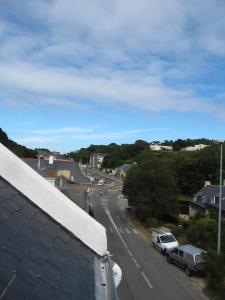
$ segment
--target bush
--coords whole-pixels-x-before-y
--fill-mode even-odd
[[[147,228],[158,227],[159,225],[159,223],[157,219],[153,218],[147,218],[146,222],[146,226]]]
[[[225,291],[225,256],[223,253],[222,255],[218,257],[215,250],[213,251],[209,251],[208,255],[207,256],[207,269],[208,273],[207,282],[207,287],[212,290],[213,290],[215,294],[220,298],[218,299],[224,299]]]
[[[205,218],[202,218],[192,222],[187,230],[186,234],[189,241],[198,247],[202,248],[206,250],[215,247],[217,238],[217,225],[216,221],[208,217],[203,217]]]
[[[179,229],[178,228],[175,224],[169,223],[167,223],[162,226],[165,227],[171,230],[172,233],[176,236],[178,232]]]

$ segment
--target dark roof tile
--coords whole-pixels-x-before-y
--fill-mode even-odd
[[[0,221],[3,220],[8,219],[10,215],[10,212],[5,208],[1,207],[0,212]]]
[[[48,300],[52,299],[57,300],[64,299],[95,299],[95,281],[94,256],[98,257],[86,246],[73,235],[47,215],[0,177],[0,199],[4,198],[4,207],[0,205],[0,275],[0,288],[1,294],[16,273],[12,283],[8,288],[4,296],[4,299],[12,300],[17,299]]]
[[[6,294],[9,299],[20,299],[33,300],[34,298],[34,286],[22,278],[17,274],[14,275],[16,275],[15,278],[9,288],[7,289]]]

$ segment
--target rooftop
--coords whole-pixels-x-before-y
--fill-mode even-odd
[[[71,201],[56,188],[50,184],[41,176],[1,144],[0,145],[0,267],[0,299],[10,300],[17,299],[47,300],[84,299],[117,299],[112,273],[112,267],[110,259],[107,255],[107,245],[105,228],[97,222]]]
[[[49,177],[49,173],[51,173],[53,177],[59,177],[60,175],[60,171],[67,170],[69,171],[69,176],[71,181],[75,183],[90,183],[90,182],[89,178],[83,175],[80,169],[73,161],[67,160],[57,160],[59,159],[54,160],[52,164],[49,164],[49,160],[47,159],[36,159],[24,158],[23,160],[31,167],[42,176],[46,178],[47,177]]]
[[[0,254],[0,295],[5,295],[4,299],[58,299],[95,299],[95,253],[93,252],[78,239],[61,225],[51,218],[22,194],[0,176],[0,241],[1,245]],[[99,282],[99,289],[101,285]]]

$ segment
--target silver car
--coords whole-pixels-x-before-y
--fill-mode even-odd
[[[188,276],[190,276],[193,274],[205,274],[206,264],[204,257],[206,253],[204,250],[191,245],[181,245],[177,247],[176,247],[167,253],[167,261],[170,263],[174,263],[178,265],[183,268]]]

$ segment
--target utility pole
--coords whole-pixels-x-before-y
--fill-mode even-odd
[[[218,219],[218,231],[217,248],[217,256],[220,256],[221,248],[221,210],[222,192],[222,172],[223,154],[223,144],[221,141],[220,154],[220,183],[219,198],[219,202]]]

